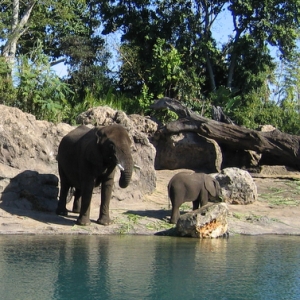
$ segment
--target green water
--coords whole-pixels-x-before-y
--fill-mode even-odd
[[[243,236],[226,239],[202,240],[184,238],[135,236],[0,236],[0,299],[6,300],[27,299],[129,299],[249,299],[300,299],[300,237],[280,236],[267,236],[255,237]]]

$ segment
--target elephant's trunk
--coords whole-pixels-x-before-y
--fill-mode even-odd
[[[122,188],[126,188],[129,184],[132,176],[133,170],[133,160],[131,155],[130,154],[124,159],[122,159],[118,160],[118,167],[119,167],[121,171],[121,175],[119,181],[119,186]]]

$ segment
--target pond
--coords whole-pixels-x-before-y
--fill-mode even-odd
[[[76,236],[0,236],[0,298],[5,300],[28,299],[115,299],[173,299],[300,299],[300,237],[284,236],[234,236],[227,239],[218,239],[202,240],[187,238],[148,236],[90,236],[86,235]]]

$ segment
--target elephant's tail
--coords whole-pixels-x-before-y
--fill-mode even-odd
[[[167,188],[167,197],[168,205],[168,209],[171,209],[171,205],[170,190],[170,183],[168,183]]]

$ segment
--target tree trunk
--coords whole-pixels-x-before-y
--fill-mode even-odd
[[[212,92],[215,92],[216,90],[216,86],[214,74],[213,69],[210,58],[209,57],[208,52],[209,51],[205,50],[205,55],[207,68],[209,76],[211,88]]]
[[[8,34],[8,38],[6,43],[4,46],[2,55],[4,56],[8,64],[12,71],[14,65],[17,45],[17,43],[19,39],[24,33],[27,30],[26,25],[28,21],[34,6],[37,1],[33,1],[29,2],[27,6],[23,16],[19,22],[19,13],[20,9],[19,4],[19,0],[13,0],[13,14],[11,22],[11,30]]]
[[[158,133],[163,135],[176,134],[183,132],[194,132],[206,137],[214,140],[220,145],[224,145],[233,150],[253,150],[259,153],[271,156],[275,165],[286,165],[300,170],[300,137],[295,135],[285,134],[278,130],[267,132],[262,132],[245,128],[235,125],[222,123],[202,117],[194,112],[183,106],[179,101],[168,98],[163,98],[156,101],[150,108],[157,109],[167,108],[177,113],[179,119],[164,126]]]
[[[234,71],[237,59],[236,46],[244,29],[238,27],[237,16],[233,14],[233,20],[235,35],[232,45],[230,47],[230,62],[228,71],[227,84],[226,86],[231,90],[232,88],[232,83],[234,75]]]

